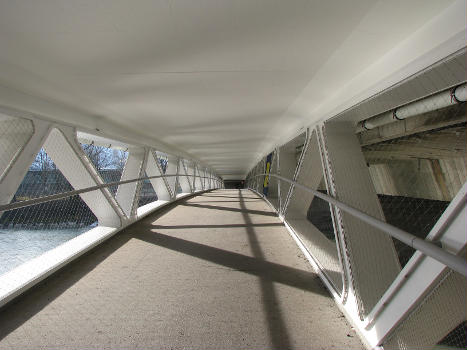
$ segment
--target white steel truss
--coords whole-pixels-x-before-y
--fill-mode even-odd
[[[77,129],[68,126],[47,122],[29,114],[26,118],[18,117],[17,113],[13,116],[4,115],[0,120],[0,133],[3,132],[1,142],[3,147],[0,151],[0,205],[8,207],[30,167],[41,148],[47,154],[72,188],[69,192],[54,194],[65,198],[78,195],[97,218],[98,225],[74,239],[18,267],[0,277],[0,307],[53,272],[125,227],[161,206],[198,191],[214,189],[222,187],[222,181],[210,170],[192,160],[185,160],[169,154],[164,154],[166,161],[163,166],[156,150],[142,146],[131,146],[127,147],[128,157],[125,163],[119,183],[114,184],[106,184],[87,155],[83,150],[77,137]],[[158,199],[147,205],[147,210],[138,210],[138,200],[143,189],[145,173],[148,181],[156,193]],[[41,197],[19,203],[23,205],[46,202]],[[110,191],[110,186],[119,186],[114,196]],[[183,192],[177,196],[177,181]],[[12,125],[19,132],[11,132]],[[185,163],[191,164],[188,172]],[[10,209],[3,209],[0,216]]]

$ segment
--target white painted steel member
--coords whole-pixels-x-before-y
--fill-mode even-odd
[[[437,246],[436,244],[419,238],[407,232],[371,216],[359,210],[339,201],[334,198],[291,180],[276,174],[267,174],[263,173],[254,176],[258,177],[268,175],[289,183],[295,187],[311,193],[346,212],[370,225],[383,231],[393,237],[428,256],[440,262],[466,277],[467,277],[467,262],[462,257],[454,255]]]
[[[98,185],[77,190],[69,191],[47,196],[40,197],[28,200],[21,201],[7,204],[3,205],[0,205],[0,212],[22,208],[47,202],[62,199],[81,194],[90,192],[104,188],[108,188],[113,186],[132,183],[141,181],[145,180],[149,180],[167,177],[174,177],[179,176],[176,174],[166,174],[162,175],[136,178],[122,181],[111,182]],[[202,178],[209,178],[207,177],[195,176]]]

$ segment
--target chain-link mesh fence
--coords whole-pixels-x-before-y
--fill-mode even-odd
[[[441,280],[407,317],[390,335],[383,345],[385,350],[394,349],[408,350],[411,349],[465,349],[467,340],[466,338],[467,294],[467,279],[463,276],[450,270]]]
[[[307,134],[303,133],[279,148],[279,169],[280,175],[284,177],[289,179],[293,179],[302,151],[303,146],[306,140],[306,135]],[[279,180],[280,196],[280,201],[281,211],[284,212],[287,204],[286,202],[287,200],[290,187],[289,183]]]
[[[278,181],[276,177],[270,176],[269,175],[268,182],[267,198],[272,205],[277,209],[275,210],[279,210],[279,200],[278,185]],[[270,173],[273,174],[277,174],[278,170],[278,163],[277,159],[278,157],[276,152],[274,152],[272,156],[272,160],[270,168]]]
[[[175,184],[175,193],[178,194],[182,193],[183,192],[178,180],[177,180]]]
[[[144,179],[146,180],[141,180],[139,185],[140,187],[138,199],[138,207],[140,207],[147,204],[152,202],[157,201],[158,198],[156,193],[149,179]],[[147,177],[147,175],[145,171],[144,170],[143,177]]]
[[[435,348],[463,349],[467,349],[467,321],[465,320],[455,328],[440,341]]]
[[[97,218],[78,194],[70,197],[6,211],[0,214],[0,274],[9,270],[26,261],[71,239],[97,225]],[[41,149],[26,174],[12,199],[11,203],[57,194],[73,190],[73,188],[45,151]]]
[[[413,134],[363,146],[362,149],[370,171],[371,177],[387,222],[424,239],[467,179],[466,124],[461,124]],[[413,254],[413,249],[398,241],[394,240],[401,264],[404,266]]]
[[[359,120],[357,127],[358,137],[385,220],[389,223],[422,239],[426,238],[446,209],[467,180],[467,151],[466,134],[467,116],[465,74],[465,50],[463,54],[455,55],[432,67],[426,73],[422,73],[374,97],[371,102],[360,106],[343,118]],[[426,296],[413,307],[383,343],[384,349],[465,349],[467,340],[466,327],[466,296],[467,280],[455,272],[448,270],[439,283],[426,291]],[[413,249],[397,240],[393,240],[402,267],[408,264],[414,253]],[[367,115],[366,120],[361,120],[361,115]]]
[[[255,176],[260,174],[264,173],[264,159],[261,159],[257,164],[255,167],[254,172],[255,175],[254,180],[253,178],[254,185],[253,189],[259,193],[263,193],[263,188],[264,176]]]
[[[194,191],[195,187],[194,186],[194,164],[190,161],[185,160],[184,162],[185,166],[186,173],[187,177],[186,177],[190,187],[191,191]]]
[[[81,227],[91,225],[97,221],[94,215],[78,195],[60,200],[53,201],[5,212],[0,219],[0,227],[7,228],[47,229],[54,228],[59,229]],[[74,190],[73,188],[60,171],[52,160],[47,154],[44,149],[41,149],[29,169],[10,203],[42,197]]]
[[[291,226],[333,285],[336,291],[340,293],[343,289],[342,276],[342,271],[334,229],[332,213],[328,203],[310,193],[294,188],[290,197],[285,216],[287,221]],[[328,194],[316,134],[314,131],[306,148],[297,177],[296,181],[303,185],[323,193]]]
[[[118,142],[109,142],[103,138],[79,132],[75,135],[72,128],[56,126],[52,128],[46,123],[8,116],[0,114],[0,176],[2,197],[0,201],[2,205],[33,200],[94,186],[101,183],[95,176],[100,176],[103,183],[117,182],[122,180],[122,174],[127,164],[129,154],[125,144]],[[25,262],[42,254],[99,225],[117,228],[121,223],[120,206],[111,195],[117,197],[119,185],[109,187],[67,197],[0,212],[0,274],[7,272]],[[158,199],[150,180],[142,180],[137,203],[139,207]],[[166,174],[169,164],[169,155],[153,153],[162,174]],[[122,196],[131,202],[131,192]],[[171,173],[175,173],[176,167],[173,163]],[[94,168],[95,172],[88,167],[89,162]],[[201,180],[198,178],[198,187],[201,188]],[[38,152],[35,156],[31,150]],[[133,162],[132,170],[137,162]]]
[[[128,151],[114,148],[92,144],[81,143],[80,145],[87,156],[100,176],[104,183],[117,182],[121,180],[122,175],[128,156]],[[109,186],[108,189],[115,197],[119,185]]]
[[[324,125],[339,124],[340,129],[332,136],[336,139],[345,137],[347,142],[334,142],[333,151],[340,156],[332,158],[328,153],[326,129],[320,144],[324,151],[326,170],[336,198],[368,214],[368,206],[380,215],[370,214],[424,240],[467,180],[467,144],[466,140],[467,110],[467,87],[465,83],[465,49],[419,74],[384,91],[328,120]],[[366,234],[378,233],[379,237],[365,245],[359,244],[349,247],[348,235],[364,237],[361,229],[367,224],[350,226],[349,214],[331,210],[325,201],[297,190],[289,191],[291,184],[279,180],[279,199],[282,212],[335,287],[342,287],[341,248],[348,264],[349,282],[353,285],[361,320],[370,313],[402,267],[406,265],[414,253],[413,249],[378,230],[367,230]],[[427,290],[428,295],[385,340],[384,348],[412,349],[427,348],[466,348],[466,279],[451,271],[448,277],[433,289]],[[313,167],[310,150],[305,154],[297,182],[327,194],[326,184],[318,154]],[[279,174],[292,180],[301,150],[306,144],[292,141],[278,148]],[[259,169],[263,168],[260,161],[247,175],[247,187],[258,190]],[[363,308],[361,288],[362,279],[355,279],[357,267],[360,276],[373,276],[366,279],[367,299]],[[334,224],[338,225],[341,234],[335,235]],[[359,175],[361,180],[357,187],[354,180]],[[368,252],[373,252],[373,259],[367,259]],[[354,216],[350,216],[353,221],[363,222]],[[358,143],[352,133],[357,133]],[[336,180],[336,168],[340,177]],[[348,203],[343,198],[354,200]],[[358,254],[359,260],[352,260]],[[336,243],[341,237],[343,242]],[[356,245],[360,249],[356,254]]]
[[[160,165],[161,170],[162,174],[166,174],[168,168],[168,164],[169,160],[167,155],[156,151],[154,149],[153,153],[155,158],[158,162]]]
[[[201,176],[201,174],[197,165],[196,167],[195,165],[194,170],[194,176],[195,174],[194,183],[194,189],[195,191],[199,191],[203,190],[202,180],[200,176]]]
[[[34,131],[33,123],[29,120],[21,118],[10,117],[0,113],[0,180],[4,173],[8,168],[15,157],[20,151],[31,137]]]

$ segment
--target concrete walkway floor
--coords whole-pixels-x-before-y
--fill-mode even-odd
[[[150,216],[131,226],[54,275],[0,312],[0,349],[266,349],[364,349],[362,344],[334,303],[327,291],[279,220],[264,201],[248,190],[219,190],[192,197]]]

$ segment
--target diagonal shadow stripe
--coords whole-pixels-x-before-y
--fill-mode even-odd
[[[238,197],[233,196],[215,195],[210,195],[204,194],[202,195],[203,199],[205,197],[222,198],[224,198],[237,199],[238,201]],[[254,197],[244,197],[242,198],[249,199],[260,199],[259,195]]]
[[[245,214],[261,215],[268,216],[272,216],[277,217],[276,213],[269,211],[251,210],[244,208],[242,209],[238,208],[226,207],[210,205],[192,204],[188,202],[179,205],[185,206],[189,206],[208,209],[221,210],[237,212]]]
[[[188,203],[192,204],[196,204],[213,203],[240,203],[240,201],[228,200],[221,200],[217,201],[213,200],[204,200],[197,202],[191,201]],[[255,202],[263,200],[261,199],[254,199],[245,201],[246,202]]]
[[[255,275],[269,281],[283,284],[322,295],[330,296],[324,288],[316,288],[314,279],[320,278],[315,273],[294,268],[252,257],[190,241],[156,232],[144,231],[140,231],[131,237],[162,247],[188,255],[236,270]]]
[[[269,335],[274,349],[290,349],[291,347],[290,338],[286,323],[283,317],[279,302],[279,300],[273,280],[266,278],[264,275],[259,277],[259,281],[262,297],[264,313],[268,325]],[[256,234],[255,228],[251,226],[252,222],[251,218],[247,211],[243,211],[242,215],[245,223],[250,225],[245,229],[249,243],[249,244],[254,255],[259,261],[264,260],[264,253],[260,243]],[[238,190],[241,208],[246,209],[242,191]]]
[[[145,225],[141,224],[139,226],[146,227],[150,229],[192,229],[207,228],[205,229],[214,228],[236,228],[259,227],[272,227],[283,226],[283,223],[260,223],[256,224],[230,224],[208,225],[166,225],[168,226],[149,224]]]

